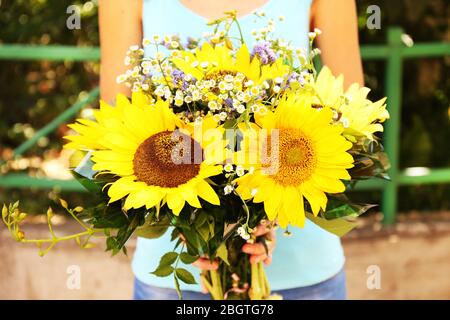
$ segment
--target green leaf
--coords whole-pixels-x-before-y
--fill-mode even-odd
[[[178,238],[174,248],[175,251],[183,242],[182,238]]]
[[[328,210],[322,213],[323,219],[330,220],[338,218],[349,217],[355,217],[359,216],[363,214],[370,209],[377,206],[372,204],[357,204],[353,203],[344,195],[339,195],[331,198],[328,206],[329,208]]]
[[[199,234],[205,242],[208,242],[210,239],[210,230],[208,224],[204,224],[202,227],[198,228],[197,229],[197,230]]]
[[[168,229],[168,227],[166,226],[160,226],[156,225],[145,225],[137,228],[136,230],[136,234],[137,236],[149,239],[155,239],[160,237],[165,234],[165,233]]]
[[[166,277],[172,274],[174,270],[175,269],[171,266],[169,265],[161,266],[161,265],[154,271],[150,273],[153,274],[159,277]]]
[[[213,217],[211,216],[209,216],[207,220],[209,227],[209,232],[211,237],[213,237],[215,233],[215,222]]]
[[[228,265],[230,265],[229,261],[228,260],[228,251],[226,246],[225,243],[222,243],[219,247],[216,252],[216,256],[220,258]]]
[[[341,237],[343,236],[356,227],[357,223],[346,218],[339,218],[331,220],[327,220],[320,217],[316,217],[312,214],[306,211],[306,217],[314,223],[325,230],[338,236]]]
[[[201,222],[197,221],[196,220],[195,226],[197,227],[195,227],[198,233],[202,238],[205,242],[209,242],[207,241],[210,240],[211,236],[210,230],[211,230],[207,219],[206,214],[199,217]],[[204,218],[201,217],[204,216]]]
[[[180,234],[178,229],[174,228],[171,234],[171,241],[173,241],[178,238]]]
[[[194,278],[194,277],[190,272],[183,268],[177,268],[175,271],[177,277],[182,281],[187,284],[195,284],[197,283]]]
[[[182,262],[186,264],[190,264],[194,262],[198,259],[198,256],[193,256],[186,252],[182,252],[180,255],[180,258]]]
[[[137,214],[136,215],[129,212],[129,224],[119,229],[116,236],[114,237],[115,239],[115,248],[112,249],[113,255],[119,252],[134,232],[137,227],[141,224],[141,216]]]
[[[168,266],[174,263],[176,260],[178,256],[178,253],[174,252],[169,252],[165,254],[161,257],[159,264],[159,266]]]
[[[356,215],[357,212],[358,211],[354,209],[352,205],[348,204],[345,204],[338,207],[328,210],[323,213],[324,218],[328,220],[330,220],[340,218],[347,216],[349,216]]]
[[[72,174],[77,181],[86,188],[86,190],[92,193],[101,193],[102,191],[102,187],[99,183],[92,179],[87,178],[74,171],[71,171]]]

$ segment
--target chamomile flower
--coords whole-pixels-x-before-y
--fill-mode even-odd
[[[213,110],[217,110],[218,109],[218,105],[216,101],[212,100],[213,101],[209,101],[208,104],[209,109]]]
[[[229,173],[233,171],[233,164],[229,163],[225,164],[223,168],[225,172]]]
[[[226,112],[222,112],[219,114],[219,118],[221,121],[225,121],[227,119],[228,115]]]
[[[151,44],[151,40],[147,38],[144,38],[142,41],[142,43],[143,47],[147,47],[148,46]]]
[[[240,104],[236,109],[236,111],[240,114],[244,113],[246,109],[244,105]]]
[[[224,188],[224,194],[227,195],[232,193],[234,189],[235,188],[231,185],[226,185]]]
[[[245,174],[245,170],[244,170],[243,166],[239,165],[235,168],[237,169],[235,170],[237,175],[240,177],[244,175]]]

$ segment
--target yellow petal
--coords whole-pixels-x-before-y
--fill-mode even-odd
[[[124,206],[127,210],[132,208],[137,209],[141,207],[145,206],[151,194],[148,189],[144,188],[143,189],[135,190],[131,192],[130,193],[126,199],[125,202]]]
[[[264,201],[264,209],[267,215],[269,220],[272,221],[276,218],[281,204],[281,198],[282,192],[281,188],[277,188],[271,195],[271,196]]]
[[[220,205],[220,201],[219,198],[214,190],[206,181],[202,180],[201,179],[197,185],[197,190],[198,196],[214,205]]]
[[[302,183],[301,190],[302,194],[304,195],[310,205],[314,215],[317,216],[321,208],[324,210],[326,209],[327,199],[327,198],[324,192],[314,187],[311,182],[308,181],[303,184]]]
[[[175,215],[178,215],[181,211],[184,206],[185,202],[185,200],[178,194],[179,193],[174,191],[174,192],[168,194],[166,198],[167,200],[168,207],[172,210]]]
[[[133,181],[133,178],[127,177],[123,177],[112,183],[108,190],[108,195],[110,198],[109,203],[116,201],[123,198],[138,187],[135,184],[137,183]]]
[[[311,179],[314,186],[321,190],[322,190],[328,193],[340,193],[345,191],[345,185],[340,180],[326,177],[322,176],[318,174],[314,174]]]

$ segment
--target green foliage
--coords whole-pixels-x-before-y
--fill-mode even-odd
[[[180,258],[182,262],[186,264],[190,264],[194,262],[198,259],[198,256],[193,256],[187,253],[188,252],[183,252],[180,254]]]
[[[193,276],[190,272],[183,268],[178,268],[174,270],[176,274],[178,279],[179,279],[185,283],[188,284],[196,284],[196,282]]]
[[[450,150],[447,146],[450,139],[450,118],[449,114],[450,98],[450,84],[448,80],[449,60],[445,57],[437,58],[409,59],[403,62],[403,84],[401,126],[401,144],[399,145],[400,163],[401,168],[421,166],[434,168],[441,167],[450,167]],[[448,0],[400,0],[395,2],[387,0],[357,0],[360,44],[384,44],[386,40],[386,32],[390,26],[399,26],[412,38],[415,43],[426,42],[439,42],[448,41]],[[450,184],[428,186],[410,186],[400,188],[399,200],[399,210],[403,211],[412,210],[448,210],[450,206]],[[385,64],[381,61],[364,61],[365,84],[372,89],[371,98],[376,99],[383,97],[386,89],[385,84]],[[367,9],[368,5],[378,5],[381,10],[381,29],[370,30],[366,27]],[[366,192],[359,196],[365,201],[370,197],[378,199],[378,195],[373,192]]]
[[[356,222],[344,217],[331,220],[324,219],[318,216],[317,217],[308,212],[306,214],[307,218],[320,227],[327,231],[336,235],[337,236],[342,237],[357,226]]]

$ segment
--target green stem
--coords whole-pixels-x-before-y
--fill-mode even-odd
[[[94,233],[98,232],[102,232],[102,230],[90,229],[90,230],[67,236],[61,237],[52,238],[44,239],[26,239],[20,240],[20,242],[27,243],[57,243],[61,241],[69,240],[78,238],[79,237],[91,235]]]
[[[207,276],[208,272],[207,271],[203,271],[201,274],[201,280],[202,282],[205,286],[208,291],[212,295],[213,290],[214,290],[210,282],[208,281]]]
[[[251,286],[249,294],[251,300],[261,300],[263,296],[263,293],[261,285],[259,268],[260,264],[256,263],[257,264],[251,264]]]
[[[211,294],[214,300],[223,300],[224,298],[223,293],[220,276],[217,270],[211,270],[210,273],[211,280],[212,286]]]
[[[270,296],[270,286],[262,262],[260,262],[259,270],[260,272],[260,281],[263,291],[263,298],[266,299]]]
[[[91,229],[83,222],[79,219],[73,211],[74,210],[67,209],[66,211],[81,225],[84,229],[89,230]]]
[[[240,25],[236,17],[233,19],[235,23],[237,26],[240,36],[241,40],[241,44],[244,44],[245,43],[242,30],[241,29]]]

